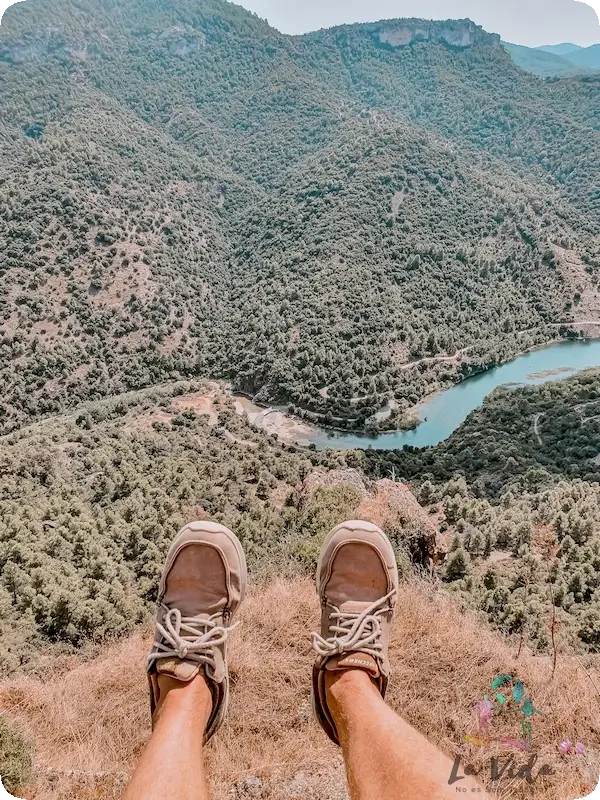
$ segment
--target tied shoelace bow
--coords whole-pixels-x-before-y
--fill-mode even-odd
[[[355,651],[367,654],[379,661],[382,657],[383,646],[381,642],[381,622],[380,618],[391,610],[389,602],[396,594],[396,588],[388,594],[370,605],[361,612],[340,611],[337,607],[330,616],[337,624],[330,625],[330,629],[335,635],[330,638],[326,639],[317,633],[312,632],[312,645],[317,654],[324,659],[347,652]]]
[[[229,627],[219,625],[215,620],[220,617],[220,612],[207,618],[197,617],[184,617],[177,608],[167,609],[163,619],[163,623],[157,622],[156,628],[158,635],[154,643],[154,648],[149,657],[149,664],[163,658],[176,657],[180,659],[208,665],[215,669],[214,648],[226,642],[230,632],[239,625],[239,622]]]

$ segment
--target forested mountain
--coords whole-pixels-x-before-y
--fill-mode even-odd
[[[444,23],[403,20],[341,27],[300,37],[286,37],[240,7],[217,0],[184,1],[45,0],[18,4],[6,11],[0,33],[0,308],[2,312],[0,420],[7,431],[38,415],[56,413],[76,402],[193,374],[225,377],[262,399],[288,402],[326,421],[357,428],[393,395],[402,408],[475,366],[492,363],[553,335],[545,325],[600,314],[596,287],[600,265],[600,112],[598,80],[581,78],[547,84],[515,67],[498,39],[467,20]],[[405,366],[412,359],[459,353],[462,361],[431,362],[417,374]]]
[[[569,53],[564,57],[575,65],[583,68],[597,71],[600,70],[600,44],[598,44],[585,48],[581,48],[575,51]]]
[[[566,56],[583,48],[581,46],[571,43],[563,43],[556,45],[544,45],[534,49],[560,56]]]

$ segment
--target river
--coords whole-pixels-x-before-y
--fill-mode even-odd
[[[371,448],[378,449],[398,449],[408,445],[419,448],[436,445],[448,438],[464,421],[470,413],[481,406],[486,396],[499,386],[524,386],[564,379],[586,368],[600,366],[600,340],[559,342],[527,353],[510,362],[478,374],[436,395],[429,402],[421,404],[418,415],[423,421],[416,429],[409,431],[388,432],[373,436],[351,433],[333,432],[322,429],[317,429],[311,440],[319,451],[329,447],[342,450]]]

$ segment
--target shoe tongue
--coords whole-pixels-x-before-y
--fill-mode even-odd
[[[160,675],[167,675],[179,681],[188,682],[198,675],[204,665],[174,657],[169,657],[157,660],[157,673]]]
[[[226,673],[223,655],[219,647],[213,648],[213,655],[215,663],[214,671],[210,665],[187,659],[182,659],[175,656],[170,657],[166,657],[157,661],[157,673],[167,675],[177,680],[184,682],[189,682],[204,669],[208,677],[218,683],[222,682]],[[200,614],[195,616],[195,620],[205,620],[209,619],[211,615],[207,614]]]
[[[357,613],[361,613],[372,604],[364,601],[344,601],[339,607],[340,612]]]
[[[380,678],[380,671],[378,663],[371,655],[360,652],[350,652],[334,656],[326,663],[325,670],[334,672],[352,669],[361,669],[367,672],[372,678]]]

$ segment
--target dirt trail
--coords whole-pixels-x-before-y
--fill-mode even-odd
[[[425,357],[399,365],[399,369],[409,369],[423,363],[450,362],[458,362],[460,358],[470,350],[474,345],[469,346],[458,350],[454,355],[448,356],[439,356]]]
[[[450,362],[456,362],[476,345],[471,345],[460,349],[454,355],[448,356],[437,356],[425,357],[400,365],[400,369],[409,369],[423,363]],[[548,326],[557,328],[569,326],[597,325],[600,326],[600,320],[578,320],[574,321],[553,323],[548,323]],[[517,335],[521,335],[535,330],[538,328],[529,328],[516,331]]]
[[[534,429],[534,433],[540,446],[543,446],[543,441],[540,434],[539,429],[539,421],[543,414],[539,413],[534,416],[533,423]]]
[[[571,326],[584,325],[600,325],[600,320],[580,320],[576,321],[557,323],[552,323],[551,326],[554,327],[559,327],[571,325]]]

